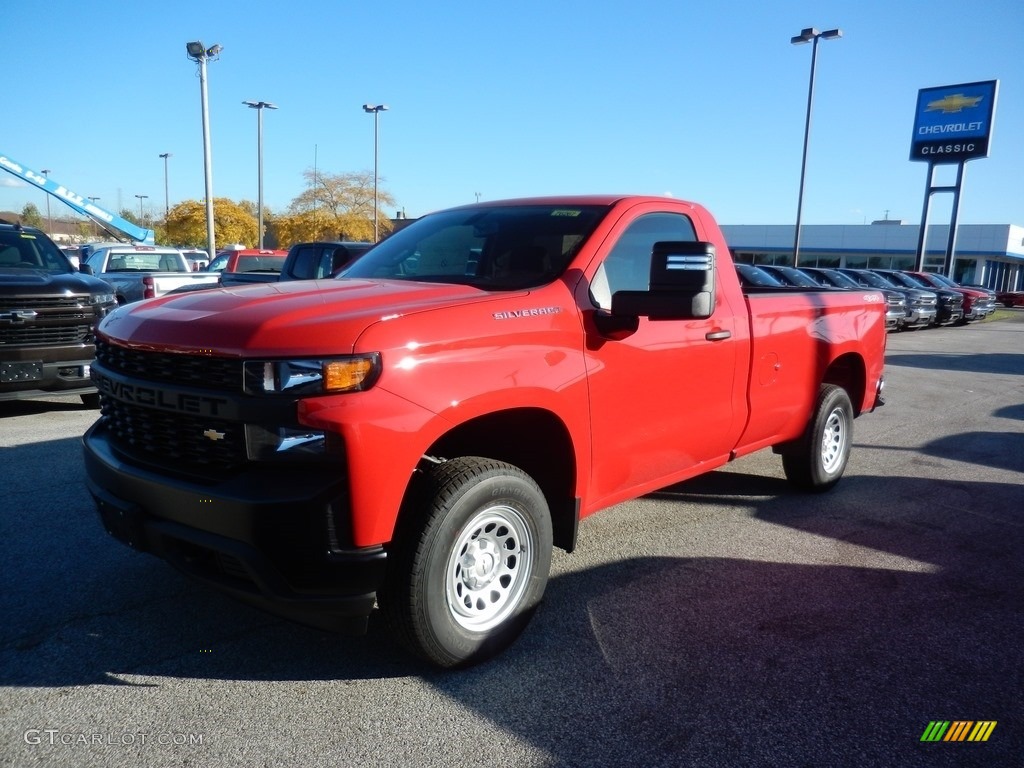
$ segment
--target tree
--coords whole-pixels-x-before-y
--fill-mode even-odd
[[[169,212],[166,219],[166,241],[179,246],[205,248],[207,243],[206,208],[204,202],[188,200],[175,205]],[[255,217],[240,205],[226,198],[215,198],[213,206],[215,238],[217,243],[241,243],[249,247],[256,247],[258,240],[257,234],[258,223]]]
[[[21,214],[21,223],[26,226],[30,226],[38,228],[43,228],[44,224],[44,220],[42,215],[37,207],[33,203],[29,202],[23,208]]]
[[[278,229],[282,243],[293,243],[303,240],[332,239],[369,241],[373,239],[374,181],[372,172],[328,174],[307,170],[302,174],[308,187],[289,205],[289,217],[278,217]],[[380,187],[378,178],[377,198],[379,207],[395,205],[394,197]],[[383,235],[391,230],[390,218],[378,209],[378,226]]]

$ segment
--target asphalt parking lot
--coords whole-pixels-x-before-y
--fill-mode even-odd
[[[5,766],[565,766],[1006,766],[1024,762],[1024,309],[995,322],[890,335],[887,359],[887,405],[857,421],[852,461],[843,482],[830,494],[804,497],[789,490],[777,458],[765,451],[703,477],[601,513],[583,523],[577,553],[557,553],[544,605],[521,640],[501,658],[467,672],[437,673],[404,656],[376,620],[365,638],[336,637],[270,617],[194,585],[154,558],[133,553],[103,533],[84,487],[79,437],[96,416],[72,398],[0,404],[0,562],[4,571],[0,599],[0,763]],[[985,743],[920,741],[931,721],[996,721]]]

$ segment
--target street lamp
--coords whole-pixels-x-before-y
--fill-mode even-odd
[[[143,200],[148,199],[148,195],[142,195],[136,194],[135,197],[139,199],[140,213],[140,219],[139,224],[143,225],[144,221],[143,206]]]
[[[373,212],[374,228],[374,242],[377,242],[379,237],[378,218],[378,126],[378,117],[380,112],[388,110],[388,106],[384,104],[374,105],[364,103],[363,108],[365,112],[374,114],[374,208]]]
[[[222,48],[218,43],[206,49],[202,42],[194,41],[186,44],[187,56],[197,62],[198,66],[201,88],[202,121],[204,148],[204,166],[207,230],[208,250],[210,260],[216,256],[215,243],[213,194],[212,185],[212,165],[208,113],[207,72],[207,60],[211,58],[218,58]]]
[[[242,103],[257,110],[258,118],[258,231],[258,249],[264,249],[264,222],[263,217],[264,213],[263,196],[263,130],[262,113],[264,109],[277,109],[277,106],[271,103],[262,101],[257,102],[251,101],[246,101]]]
[[[47,190],[46,198],[48,229],[48,234],[53,238],[53,228],[50,207],[50,195]],[[40,171],[42,175],[48,179],[48,174],[50,173],[50,169],[43,169]]]
[[[168,174],[168,158],[173,155],[170,153],[162,153],[158,156],[164,160],[165,199],[165,224],[167,218],[169,215],[169,197]]]
[[[794,259],[793,266],[799,266],[799,252],[801,233],[801,222],[808,146],[810,130],[816,66],[816,56],[819,37],[828,40],[842,37],[842,30],[837,28],[821,32],[815,28],[804,28],[799,35],[791,38],[791,43],[796,45],[813,42],[804,136],[797,212],[794,245]]]

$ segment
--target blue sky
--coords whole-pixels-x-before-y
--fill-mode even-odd
[[[788,42],[805,27],[843,28],[844,38],[820,43],[803,215],[804,224],[858,224],[885,217],[919,222],[928,165],[908,161],[915,100],[920,88],[998,79],[1000,90],[990,157],[967,164],[960,223],[1024,223],[1024,4],[1017,0],[905,2],[704,2],[637,0],[631,3],[477,2],[226,1],[137,2],[4,0],[5,91],[0,153],[36,170],[51,169],[50,177],[110,210],[137,209],[140,193],[147,209],[160,216],[164,203],[164,152],[169,152],[170,203],[204,197],[200,91],[196,64],[185,56],[186,41],[223,45],[221,58],[208,64],[214,196],[257,200],[257,118],[243,100],[273,101],[280,109],[264,112],[264,202],[280,212],[303,190],[302,172],[316,165],[325,174],[373,170],[373,118],[360,108],[366,102],[390,105],[380,116],[380,181],[409,217],[468,202],[542,193],[663,193],[704,203],[724,224],[787,224],[795,220],[811,49]],[[45,194],[0,171],[0,210],[19,210],[29,200],[45,211]],[[947,223],[950,195],[938,195],[932,209],[932,223]],[[937,182],[952,183],[953,173],[940,173]]]

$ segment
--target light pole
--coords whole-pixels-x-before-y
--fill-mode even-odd
[[[365,112],[374,114],[374,208],[373,212],[374,230],[374,242],[377,242],[379,238],[378,217],[378,136],[378,118],[380,112],[388,110],[388,106],[384,104],[373,105],[364,103],[363,108]]]
[[[842,30],[837,28],[821,32],[815,28],[804,28],[799,35],[791,38],[791,43],[796,45],[812,42],[812,53],[809,84],[806,115],[797,212],[794,245],[794,257],[793,266],[799,266],[799,252],[801,233],[801,220],[809,137],[810,130],[816,66],[816,53],[819,39],[833,39],[842,37]]]
[[[140,220],[139,222],[140,226],[144,225],[143,202],[144,199],[148,199],[148,195],[142,195],[136,194],[135,197],[139,199],[140,215]]]
[[[50,195],[47,190],[46,196],[48,231],[48,233],[52,239],[53,236],[53,229],[50,208]],[[42,175],[48,179],[48,175],[51,169],[43,169],[40,171]]]
[[[204,148],[204,166],[208,251],[211,260],[216,256],[214,222],[214,214],[212,180],[212,164],[208,114],[207,71],[207,59],[216,58],[223,49],[218,43],[208,48],[198,41],[186,43],[187,56],[197,62],[198,66],[201,88],[202,121]]]
[[[257,102],[251,101],[246,101],[242,103],[257,110],[258,117],[257,121],[258,125],[258,249],[264,248],[263,191],[263,130],[262,113],[264,109],[277,109],[276,105],[262,101]]]
[[[166,220],[169,215],[169,197],[168,174],[168,158],[173,155],[170,153],[162,153],[158,156],[164,160],[164,170],[165,192],[165,223],[166,225]]]
[[[94,235],[95,237],[99,236],[98,228],[95,219],[92,219]],[[91,202],[96,203],[94,202],[102,198],[98,196],[89,196],[88,198]]]

